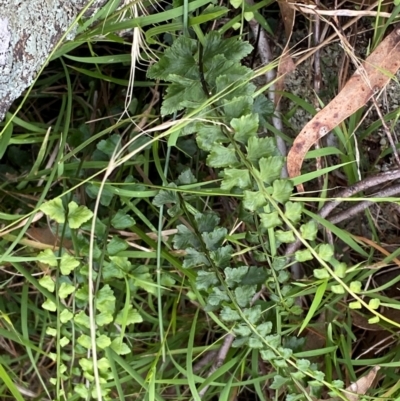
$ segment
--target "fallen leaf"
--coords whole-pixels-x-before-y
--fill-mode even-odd
[[[56,237],[49,227],[39,227],[31,226],[26,232],[28,236],[38,243],[35,247],[39,247],[41,245],[45,245],[44,249],[51,248],[57,248],[62,245],[63,247],[68,249],[72,249],[73,247],[72,241],[66,239],[65,238],[61,244],[60,237]]]
[[[374,366],[367,375],[362,377],[348,387],[346,389],[346,397],[348,401],[359,401],[360,395],[364,395],[372,385],[376,376],[377,372],[380,368],[379,366]],[[318,401],[342,401],[342,398],[337,397],[327,398],[329,399],[323,400],[319,399]],[[348,392],[354,393],[352,394]]]
[[[361,242],[363,242],[369,246],[374,248],[383,254],[383,255],[388,256],[392,253],[390,252],[375,242],[365,237],[353,235],[354,238]],[[364,268],[373,269],[382,268],[387,266],[388,264],[380,262],[378,262],[372,265],[368,266]],[[395,257],[391,259],[391,262],[395,263],[396,265],[400,267],[400,261],[399,259]]]
[[[277,81],[275,85],[275,92],[276,90],[275,99],[275,107],[277,107],[282,97],[281,91],[282,93],[285,88],[284,79],[288,74],[295,70],[296,66],[292,58],[287,51],[287,44],[279,60],[277,72]]]
[[[360,397],[358,396],[366,394],[366,393],[372,385],[377,373],[380,368],[379,366],[374,366],[367,375],[360,378],[355,382],[350,385],[346,390],[356,394],[351,394],[347,393],[346,395],[349,401],[358,401]]]
[[[363,106],[370,100],[372,96],[382,90],[390,80],[390,76],[395,74],[400,66],[400,24],[397,24],[391,34],[386,37],[378,46],[375,50],[355,72],[337,96],[308,123],[296,138],[290,151],[287,158],[287,167],[290,179],[301,175],[301,169],[304,158],[311,146]],[[298,192],[305,192],[301,183],[297,186]]]
[[[284,25],[287,42],[289,42],[291,36],[294,23],[295,15],[295,10],[292,5],[288,3],[288,0],[283,0],[278,2],[280,9],[281,15]]]

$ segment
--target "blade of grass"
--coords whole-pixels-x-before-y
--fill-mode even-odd
[[[29,287],[25,283],[22,288],[21,301],[21,328],[23,337],[27,340],[29,340],[29,335],[28,320],[29,322],[28,313],[28,307],[29,303],[28,294]],[[51,396],[37,366],[36,361],[32,353],[32,349],[29,347],[25,347],[25,350],[28,356],[35,373],[41,384],[42,388],[46,393],[49,399],[51,399]]]
[[[195,401],[201,401],[201,398],[197,389],[196,386],[193,374],[193,366],[192,362],[193,358],[193,349],[194,341],[196,333],[197,321],[199,309],[197,309],[192,323],[189,337],[188,342],[188,346],[186,360],[186,368],[187,370],[186,375],[188,382],[189,387],[191,391],[191,394]]]
[[[114,359],[109,347],[105,347],[105,354],[108,361],[110,365],[111,371],[113,375],[114,379],[115,386],[118,394],[118,399],[121,401],[125,401],[125,395],[121,383],[119,379],[119,373],[116,367]]]
[[[0,357],[0,378],[4,383],[15,398],[16,401],[25,401],[17,388],[4,368],[3,365],[4,362],[1,360],[4,359]]]
[[[299,330],[299,334],[305,329],[311,320],[317,312],[319,307],[321,304],[324,295],[327,288],[328,280],[324,280],[317,288],[314,298],[307,314]]]
[[[149,391],[148,387],[145,381],[140,374],[133,369],[125,359],[118,355],[113,351],[109,349],[109,353],[113,360],[120,365],[123,370],[137,383],[139,384],[146,393]],[[155,400],[160,401],[164,401],[164,400],[159,394],[155,393]]]
[[[11,122],[10,122],[4,131],[2,136],[0,138],[0,159],[3,158],[4,155],[10,143],[14,127],[13,123]]]
[[[354,240],[350,234],[331,223],[328,220],[324,219],[318,215],[311,212],[307,210],[303,212],[316,221],[324,227],[332,232],[345,243],[347,244],[358,253],[364,257],[368,257],[368,253]]]
[[[295,177],[291,179],[291,180],[295,186],[312,180],[330,172],[338,169],[347,165],[351,164],[353,162],[345,162],[347,163],[343,163],[336,165],[326,167],[322,169],[303,174],[300,176]]]

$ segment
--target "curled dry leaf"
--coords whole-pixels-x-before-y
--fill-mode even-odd
[[[381,368],[378,366],[374,366],[367,375],[360,378],[355,382],[345,389],[355,394],[351,394],[347,393],[346,395],[349,401],[359,401],[360,395],[364,395],[371,388],[378,371]]]
[[[350,386],[346,388],[346,396],[348,401],[359,401],[361,395],[364,395],[372,386],[376,377],[377,373],[380,368],[379,366],[374,366],[367,375],[360,378],[355,382],[350,385]],[[320,401],[340,401],[343,399],[338,397],[333,397],[335,398],[331,398],[324,400],[317,400]]]
[[[58,248],[62,246],[67,249],[72,249],[73,247],[72,241],[65,239],[61,242],[60,238],[55,236],[54,234],[48,226],[44,227],[39,227],[31,226],[27,231],[27,236],[34,240],[30,243],[34,248],[45,249]]]
[[[287,167],[290,179],[301,174],[301,167],[305,156],[311,146],[363,106],[390,81],[390,76],[395,74],[400,66],[400,24],[396,24],[394,31],[384,39],[375,50],[355,72],[337,96],[308,123],[296,138],[288,155],[287,162]],[[304,192],[303,186],[301,184],[297,186],[299,192]]]
[[[293,28],[295,16],[295,10],[293,7],[293,3],[289,4],[288,0],[282,0],[278,2],[284,26],[286,37],[287,42],[289,42],[290,38],[291,37]],[[295,0],[294,4],[298,3]],[[302,4],[304,4],[303,1]]]

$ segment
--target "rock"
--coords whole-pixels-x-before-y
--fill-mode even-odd
[[[31,0],[27,1],[13,0],[0,0],[0,122],[4,117],[14,100],[18,98],[26,88],[31,85],[51,52],[72,24],[79,13],[88,4],[88,0]],[[105,4],[107,0],[95,0],[89,9],[92,14],[100,7]],[[73,29],[68,35],[68,39],[72,39],[75,35]]]

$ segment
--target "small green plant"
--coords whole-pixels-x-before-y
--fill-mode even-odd
[[[282,329],[292,317],[302,314],[302,309],[295,303],[296,290],[290,279],[288,259],[278,254],[283,245],[293,243],[298,232],[305,241],[314,242],[318,233],[317,224],[312,220],[302,225],[304,203],[292,198],[293,184],[290,180],[280,178],[285,159],[279,154],[273,137],[261,137],[259,133],[272,113],[273,107],[263,95],[255,95],[256,87],[251,83],[252,71],[240,64],[241,59],[251,51],[251,46],[237,38],[224,39],[217,31],[206,35],[201,45],[193,39],[180,36],[149,71],[148,76],[170,82],[163,101],[162,112],[167,114],[183,110],[193,120],[180,132],[181,136],[194,133],[199,148],[208,154],[206,161],[208,166],[219,171],[220,187],[227,194],[234,194],[240,204],[238,217],[246,223],[247,239],[256,260],[263,264],[251,265],[240,263],[226,227],[219,226],[220,218],[213,212],[200,213],[193,210],[185,196],[177,196],[173,190],[162,190],[153,201],[155,205],[174,203],[173,214],[184,213],[192,226],[178,225],[173,244],[176,250],[186,250],[182,267],[196,272],[194,293],[199,294],[198,299],[204,299],[204,310],[219,316],[222,323],[235,337],[232,347],[246,346],[259,351],[261,358],[275,368],[274,380],[270,388],[278,389],[285,385],[289,394],[287,400],[299,399],[299,389],[308,384],[316,397],[325,383],[324,373],[308,360],[294,357],[295,341],[282,341]],[[338,265],[330,245],[320,244],[314,252],[320,260]],[[322,290],[326,289],[330,275],[325,268],[313,270]],[[311,249],[296,251],[295,259],[300,262],[312,260],[314,256]],[[342,381],[328,384],[332,394],[344,385]],[[268,295],[269,301],[261,301],[258,296],[263,289]],[[332,291],[342,292],[341,286],[331,286]],[[340,264],[342,278],[347,266]]]
[[[56,387],[59,399],[70,399],[74,393],[85,399],[92,398],[97,399],[99,392],[104,400],[112,399],[109,394],[110,389],[107,385],[114,377],[111,368],[111,351],[120,356],[131,353],[131,349],[125,341],[125,335],[130,326],[143,322],[142,315],[130,304],[130,295],[140,288],[151,294],[155,294],[155,285],[151,279],[148,266],[134,266],[127,257],[116,256],[117,253],[127,248],[126,242],[115,236],[107,245],[105,253],[101,251],[100,246],[106,235],[105,225],[100,221],[96,222],[96,241],[91,245],[86,236],[79,233],[79,229],[90,229],[89,220],[93,219],[93,214],[86,206],[79,206],[72,200],[65,210],[61,198],[57,198],[42,205],[41,210],[65,230],[66,236],[74,240],[81,254],[77,258],[64,250],[56,256],[50,248],[38,254],[38,261],[54,270],[54,274],[46,274],[39,280],[39,284],[50,292],[55,294],[55,298],[45,300],[41,307],[50,312],[57,313],[57,327],[51,326],[47,327],[46,334],[55,337],[59,346],[56,353],[50,355],[58,365],[58,376],[50,380]],[[112,217],[111,226],[117,229],[126,228],[134,224],[131,217],[121,210]],[[118,288],[124,288],[126,296],[122,309],[116,310]],[[79,378],[79,383],[69,388],[64,383]],[[80,378],[84,378],[90,385],[81,382]],[[89,293],[95,293],[94,299]],[[63,383],[62,390],[59,383]]]
[[[263,95],[271,86],[256,87],[265,72],[277,66],[278,61],[252,71],[250,58],[254,48],[240,37],[227,37],[244,29],[253,16],[265,29],[275,22],[264,1],[251,5],[236,1],[215,7],[204,0],[187,2],[173,1],[171,7],[146,15],[133,3],[110,0],[94,18],[79,25],[75,42],[65,42],[54,55],[48,75],[40,76],[19,116],[8,116],[0,142],[2,189],[0,244],[0,398],[61,400],[215,400],[302,400],[345,399],[349,390],[342,390],[373,365],[384,367],[386,375],[373,395],[382,399],[398,398],[398,345],[372,356],[364,354],[364,330],[361,335],[355,319],[363,316],[365,325],[387,330],[396,339],[397,317],[386,313],[400,308],[398,301],[384,292],[398,283],[398,276],[374,289],[374,278],[399,255],[397,249],[381,263],[381,248],[323,218],[319,207],[332,205],[327,183],[322,191],[299,196],[294,191],[295,186],[342,167],[349,183],[358,182],[361,164],[354,163],[358,150],[353,135],[361,120],[361,111],[334,130],[341,148],[317,149],[307,154],[310,158],[338,155],[341,163],[288,180],[281,173],[286,161],[277,148],[274,135],[281,135],[290,145],[290,139],[271,125],[275,106]],[[284,93],[296,106],[316,114],[308,96]],[[153,64],[145,78],[139,72],[133,80],[134,55]],[[120,37],[121,29],[133,29],[133,53],[126,52],[131,37]],[[356,139],[362,139],[383,125],[378,120]],[[300,265],[305,272],[298,280],[291,274]],[[385,116],[397,123],[398,109]],[[370,227],[375,228],[374,216],[369,215]],[[313,334],[320,335],[315,347]],[[164,96],[159,110],[160,90]],[[35,230],[47,235],[35,237]]]

